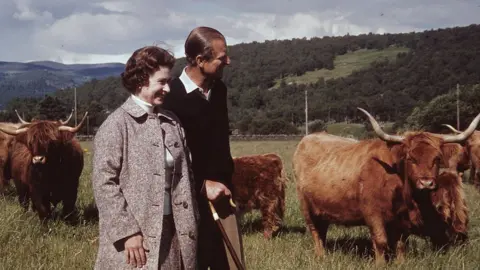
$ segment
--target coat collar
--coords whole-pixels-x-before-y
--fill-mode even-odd
[[[134,118],[138,118],[142,117],[146,114],[149,114],[133,100],[131,96],[120,106],[129,114]],[[171,122],[174,122],[174,119],[170,116],[162,109],[158,107],[156,107],[154,112],[157,116],[166,119]]]

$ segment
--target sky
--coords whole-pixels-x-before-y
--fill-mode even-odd
[[[244,42],[328,36],[355,35],[366,33],[393,33],[419,31],[480,23],[480,0],[327,0],[152,0],[118,0],[108,1],[86,0],[0,0],[0,61],[13,61],[22,62],[46,60],[55,61],[67,64],[78,63],[97,63],[116,62],[125,63],[133,51],[143,46],[156,44],[172,51],[177,58],[184,57],[183,43],[189,32],[197,26],[209,26],[217,29],[225,35],[229,46]]]

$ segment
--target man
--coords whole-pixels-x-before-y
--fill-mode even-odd
[[[232,196],[232,178],[234,167],[229,144],[229,124],[227,102],[227,88],[221,80],[224,67],[230,64],[230,58],[228,57],[225,37],[215,29],[207,27],[197,27],[191,31],[185,43],[185,51],[187,62],[187,66],[179,77],[170,82],[170,92],[166,97],[163,104],[164,108],[173,112],[178,116],[184,128],[188,147],[190,148],[192,159],[192,166],[200,215],[198,246],[198,263],[199,269],[236,269],[234,262],[223,241],[222,235],[212,216],[209,206],[208,201],[213,202],[229,238],[233,245],[240,260],[244,261],[242,242],[237,219],[235,212],[229,204],[229,200]]]

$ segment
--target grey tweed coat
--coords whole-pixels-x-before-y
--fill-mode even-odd
[[[142,232],[146,246],[150,250],[147,254],[147,263],[142,269],[158,269],[163,216],[165,169],[164,144],[175,159],[172,183],[172,209],[183,261],[185,269],[196,269],[197,237],[199,217],[194,190],[193,176],[183,130],[177,117],[169,111],[162,111],[156,114],[148,114],[130,98],[104,121],[95,136],[92,181],[95,201],[99,211],[99,246],[95,269],[132,269],[126,262],[124,251],[124,242],[125,238],[138,232]]]

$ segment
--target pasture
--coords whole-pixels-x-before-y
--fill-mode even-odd
[[[324,68],[312,71],[308,71],[301,75],[297,76],[293,76],[291,75],[284,78],[287,84],[295,82],[295,83],[300,84],[316,83],[322,76],[325,80],[337,78],[345,77],[355,72],[369,67],[372,62],[377,61],[382,61],[387,59],[391,62],[395,62],[398,53],[405,53],[409,51],[409,48],[397,47],[390,47],[382,50],[368,49],[360,49],[353,52],[348,52],[343,55],[337,55],[334,60],[334,69],[330,70]],[[276,79],[274,88],[280,87],[281,79]]]
[[[278,153],[283,159],[287,174],[290,180],[288,184],[284,227],[276,238],[269,241],[263,239],[259,213],[247,214],[242,222],[247,269],[369,269],[374,268],[371,251],[371,245],[367,228],[362,227],[350,228],[332,225],[327,236],[327,256],[322,259],[315,257],[313,243],[310,233],[305,230],[304,221],[301,215],[296,195],[291,163],[292,156],[298,141],[257,141],[243,142],[232,141],[232,154],[236,156],[274,152]],[[90,181],[92,152],[90,142],[84,142],[86,165],[82,174],[77,205],[81,215],[80,224],[73,226],[57,220],[49,223],[46,227],[42,227],[36,215],[30,211],[25,214],[13,195],[13,186],[4,196],[0,196],[0,269],[93,269],[97,248],[97,222]],[[469,210],[469,243],[451,249],[444,253],[431,251],[429,243],[417,237],[410,237],[408,244],[408,251],[405,263],[399,265],[389,264],[385,269],[477,269],[480,261],[480,194],[468,183],[465,188]]]

